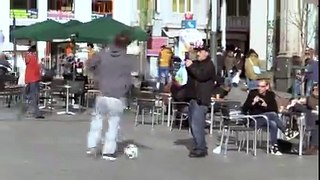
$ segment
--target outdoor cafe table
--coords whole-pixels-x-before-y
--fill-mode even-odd
[[[69,93],[71,86],[69,85],[64,85],[60,87],[67,89],[66,90],[66,107],[65,111],[59,112],[56,113],[59,115],[75,115],[75,113],[70,111],[69,110],[69,94],[71,93]]]

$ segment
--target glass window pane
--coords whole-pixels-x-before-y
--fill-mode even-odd
[[[154,11],[157,12],[158,12],[158,1],[156,0],[153,1],[154,5]]]
[[[48,10],[65,11],[73,11],[74,9],[74,1],[72,0],[48,0]]]
[[[61,9],[59,8],[63,5],[62,4],[61,0],[48,0],[48,10],[56,10]]]
[[[57,9],[59,10],[66,11],[73,11],[73,0],[62,0],[62,4],[61,8]]]
[[[185,11],[185,0],[179,0],[179,13],[184,13]]]
[[[178,8],[178,6],[177,1],[179,0],[172,0],[172,10],[173,12],[177,12]]]
[[[30,5],[29,3],[30,10],[31,9],[37,9],[37,0],[29,0]]]
[[[27,3],[28,5],[27,1],[23,0],[11,0],[10,3],[10,9],[27,9]]]
[[[106,4],[106,11],[107,13],[111,13],[112,11],[112,5],[113,7],[112,1],[107,1]]]
[[[137,9],[140,10],[141,8],[141,1],[139,0],[137,0]],[[91,1],[96,1],[94,0],[93,0]]]
[[[193,0],[187,0],[187,11],[190,12],[192,11],[192,2],[191,1]]]
[[[249,7],[248,0],[239,0],[239,16],[248,16],[249,14]]]
[[[226,0],[227,8],[227,16],[236,16],[236,10],[237,6],[236,4],[236,0]]]

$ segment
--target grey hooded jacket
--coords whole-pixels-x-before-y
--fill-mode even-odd
[[[92,58],[93,59],[88,60],[88,65],[87,63],[88,70],[93,72],[94,76],[94,80],[98,83],[99,88],[103,96],[118,98],[124,97],[130,88],[132,83],[131,73],[133,69],[133,65],[135,58],[134,56],[126,54],[126,50],[113,46],[108,49],[103,49]]]

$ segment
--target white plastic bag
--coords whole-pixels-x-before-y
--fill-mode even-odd
[[[237,72],[232,79],[232,83],[238,84],[240,81],[240,72]]]
[[[184,64],[181,64],[181,65],[175,76],[175,79],[177,83],[181,86],[185,85],[186,83],[187,85],[188,75],[186,68]]]

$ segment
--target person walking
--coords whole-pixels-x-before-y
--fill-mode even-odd
[[[105,134],[102,152],[102,158],[106,160],[116,160],[117,138],[121,116],[125,107],[125,97],[131,86],[131,72],[133,69],[134,56],[126,55],[126,48],[130,43],[130,39],[127,33],[120,33],[115,39],[112,45],[110,45],[109,49],[103,49],[89,60],[87,63],[88,70],[92,72],[94,76],[94,80],[98,82],[98,86],[102,94],[96,98],[95,108],[95,112],[92,117],[90,127],[87,138],[87,154],[95,154],[101,140],[101,135],[103,127],[103,121],[104,117],[108,117],[108,128]]]
[[[162,48],[161,49],[159,54],[158,69],[158,76],[161,83],[166,84],[167,84],[168,80],[168,78],[170,67],[172,62],[171,62],[173,55],[172,49],[164,45],[160,47]]]
[[[28,52],[25,57],[25,62],[26,66],[25,75],[26,93],[28,98],[33,109],[33,114],[35,118],[39,119],[43,119],[44,117],[40,111],[38,106],[40,90],[41,70],[41,66],[38,61],[36,51],[36,46],[31,46],[28,50]]]

